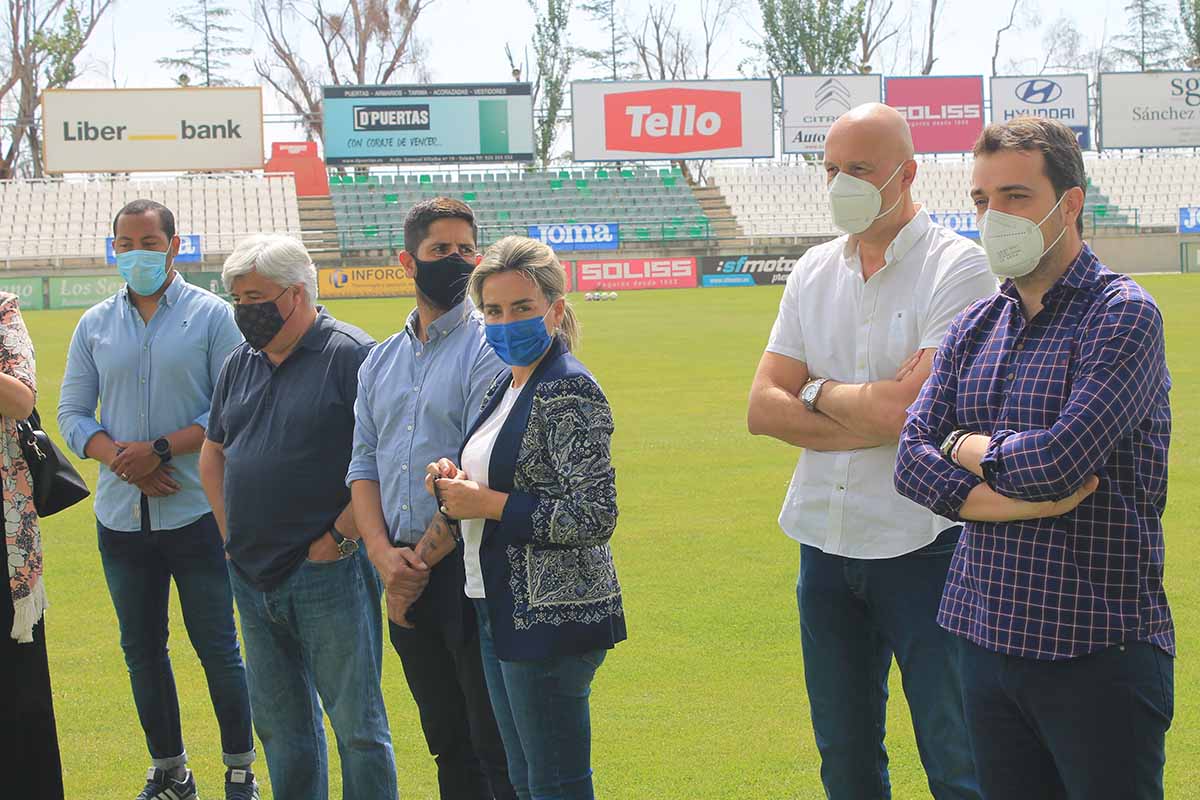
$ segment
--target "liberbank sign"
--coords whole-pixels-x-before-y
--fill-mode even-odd
[[[1099,129],[1100,147],[1107,148],[1200,147],[1200,72],[1188,72],[1101,73],[1099,84]]]
[[[94,172],[253,170],[264,167],[262,100],[260,87],[201,87],[176,89],[48,90],[43,94],[42,111],[45,169],[49,173]]]

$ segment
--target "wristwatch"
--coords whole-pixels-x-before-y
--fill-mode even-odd
[[[337,547],[339,552],[339,557],[344,558],[354,554],[358,550],[360,543],[358,539],[351,539],[344,536],[337,530],[336,526],[330,525],[329,532]]]
[[[807,409],[811,412],[817,412],[815,406],[824,384],[829,380],[825,378],[817,378],[807,382],[802,389],[799,397]]]
[[[966,436],[970,435],[970,431],[963,429],[955,429],[943,441],[939,449],[944,457],[953,463],[957,463],[954,458],[957,447]]]
[[[153,451],[160,459],[161,463],[165,464],[171,461],[172,457],[172,452],[169,440],[165,437],[160,437],[153,442]]]

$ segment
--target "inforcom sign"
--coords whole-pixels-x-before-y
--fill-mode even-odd
[[[1101,73],[1099,81],[1099,129],[1100,147],[1108,148],[1200,147],[1200,72],[1191,72]]]
[[[406,163],[531,161],[533,157],[533,117],[531,85],[527,83],[474,84],[359,86],[323,86],[323,129],[326,164],[333,166]]]
[[[332,269],[320,269],[318,277],[318,294],[321,299],[415,296],[415,283],[413,279],[408,278],[402,266],[371,266],[369,267],[351,267]]]
[[[802,76],[784,76],[782,80],[783,124],[783,153],[819,154],[823,152],[828,129],[837,118],[856,106],[882,100],[882,77],[878,75],[806,75]]]
[[[992,77],[991,82],[991,94],[992,122],[1001,123],[1020,116],[1032,116],[1056,120],[1071,128],[1076,133],[1081,149],[1091,148],[1090,125],[1090,114],[1088,98],[1088,78],[1084,74],[1011,77]]]
[[[767,80],[736,80],[732,81],[616,82],[581,81],[572,83],[573,156],[576,161],[632,161],[644,160],[773,157],[774,143],[771,81]]]
[[[907,120],[911,130],[915,148],[917,153],[945,153],[970,151],[983,128],[983,80],[981,76],[963,77],[896,77],[886,79],[886,103],[896,108]]]
[[[42,113],[45,169],[51,173],[262,169],[264,158],[262,103],[260,87],[218,87],[210,88],[48,90],[43,94]]]

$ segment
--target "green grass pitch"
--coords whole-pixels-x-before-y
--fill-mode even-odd
[[[799,551],[775,523],[797,453],[783,444],[749,436],[744,423],[749,382],[776,312],[780,289],[624,292],[616,303],[576,303],[584,325],[583,361],[593,370],[614,405],[620,522],[613,544],[625,596],[631,638],[612,653],[595,680],[592,704],[597,795],[608,800],[731,798],[817,798],[822,796],[803,683],[794,590]],[[134,710],[114,616],[99,562],[89,501],[43,523],[47,584],[52,605],[47,621],[53,683],[68,797],[131,798],[139,791],[149,760]],[[1166,321],[1175,426],[1167,520],[1167,585],[1179,633],[1175,720],[1168,739],[1167,798],[1200,797],[1200,571],[1200,354],[1200,280],[1189,276],[1153,276],[1142,279],[1161,304]],[[204,679],[173,597],[172,650],[188,750],[203,798],[221,797],[220,743]],[[436,798],[435,774],[396,655],[385,643],[384,683],[402,798]],[[43,311],[25,315],[38,354],[39,408],[52,428],[67,348],[79,311]],[[895,797],[928,797],[897,672],[893,670],[888,740]],[[382,339],[403,325],[411,299],[330,302],[331,312]],[[336,749],[330,732],[332,798],[341,796]],[[95,464],[86,463],[83,474],[94,483]],[[266,768],[260,752],[257,772],[266,784]]]

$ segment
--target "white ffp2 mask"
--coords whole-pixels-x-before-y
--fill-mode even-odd
[[[1017,278],[1025,276],[1035,269],[1044,255],[1055,246],[1065,233],[1066,225],[1051,245],[1046,246],[1040,226],[1057,210],[1062,200],[1061,196],[1053,208],[1038,222],[1016,215],[990,209],[979,219],[980,240],[993,273],[1002,278]]]
[[[840,171],[829,184],[828,197],[833,224],[843,232],[854,235],[859,234],[868,229],[875,220],[889,213],[899,205],[902,195],[897,200],[888,210],[880,213],[882,202],[881,190],[887,186],[901,170],[906,162],[902,162],[879,189],[867,181]]]

